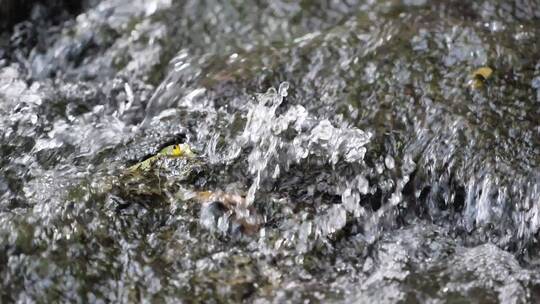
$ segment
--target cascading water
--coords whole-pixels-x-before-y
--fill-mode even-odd
[[[71,7],[60,14],[37,2],[26,20],[0,34],[0,302],[247,302],[264,303],[307,302],[410,303],[533,303],[540,300],[538,237],[540,226],[540,38],[540,4],[535,1],[274,1],[247,5],[243,1],[88,0],[76,14]],[[125,170],[171,143],[188,143],[198,155],[194,165],[183,159],[165,159],[148,175],[125,181]],[[489,67],[493,74],[482,78],[472,75],[479,67]]]

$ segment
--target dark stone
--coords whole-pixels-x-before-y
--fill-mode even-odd
[[[49,13],[53,17],[63,10],[73,14],[78,12],[85,6],[89,4],[89,1],[85,0],[79,1],[57,0],[51,0],[47,1],[43,0],[0,0],[0,30],[8,29],[16,23],[31,17],[32,10],[35,5],[42,5]],[[42,18],[42,14],[38,14],[38,18]]]

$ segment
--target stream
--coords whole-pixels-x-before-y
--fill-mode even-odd
[[[27,14],[0,29],[0,303],[540,303],[540,2],[536,0],[327,0],[313,1],[131,0],[86,0],[79,6],[31,4]],[[124,169],[170,143],[187,143],[197,154],[198,166],[174,159],[164,161],[152,182],[127,186],[113,181]],[[217,194],[203,203],[194,197],[203,192]],[[479,76],[479,68],[489,68],[490,75]]]

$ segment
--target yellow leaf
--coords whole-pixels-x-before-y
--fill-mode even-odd
[[[478,89],[483,87],[484,83],[484,81],[488,79],[493,74],[493,70],[489,67],[481,67],[477,69],[476,69],[471,76],[472,76],[471,86],[475,89]]]
[[[483,79],[481,80],[486,80],[492,75],[493,71],[490,67],[481,67],[474,71],[473,76],[474,78],[480,77]]]

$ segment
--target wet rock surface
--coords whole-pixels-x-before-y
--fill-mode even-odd
[[[536,1],[276,1],[247,4],[242,1],[101,1],[88,1],[76,10],[58,4],[61,15],[38,3],[33,5],[28,18],[0,32],[0,302],[276,302],[442,303],[477,302],[523,303],[540,301],[538,230],[540,226],[540,4]],[[110,182],[129,166],[175,142],[189,143],[205,163],[187,175],[185,161],[165,161],[150,179],[112,186]],[[195,201],[196,191],[210,191],[243,198],[239,204]],[[472,73],[482,66],[494,71],[476,87]],[[263,223],[248,234],[241,224],[256,219]]]

